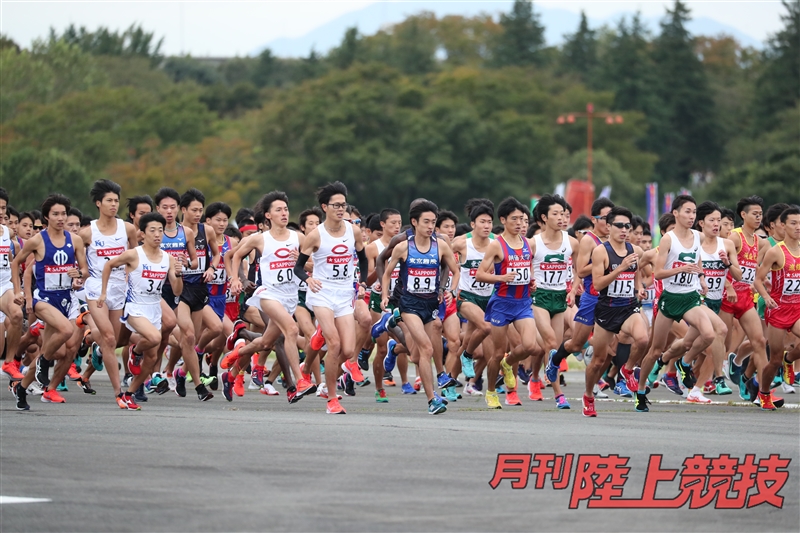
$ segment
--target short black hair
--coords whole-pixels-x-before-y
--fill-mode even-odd
[[[301,231],[299,224],[293,221],[289,221],[287,224],[287,228],[297,232]]]
[[[572,227],[576,232],[594,228],[593,227],[593,223],[591,219],[585,215],[580,215],[576,220]]]
[[[501,234],[504,232],[504,225],[500,224],[498,224],[492,228],[492,233],[496,235]]]
[[[551,206],[559,205],[566,210],[566,203],[562,197],[556,195],[544,194],[539,200],[534,209],[533,215],[536,223],[540,223],[542,220],[542,216],[547,217]]]
[[[145,232],[147,225],[151,222],[157,222],[161,224],[164,229],[166,226],[166,220],[160,213],[156,212],[152,212],[144,215],[139,219],[139,227],[140,231]]]
[[[116,183],[107,179],[102,179],[94,182],[94,183],[90,191],[90,197],[93,203],[101,202],[107,194],[111,193],[116,194],[117,198],[120,199],[121,187]]]
[[[475,205],[469,213],[469,218],[473,223],[480,215],[488,215],[493,221],[494,217],[494,209],[492,205],[485,203],[480,203]]]
[[[385,208],[387,209],[383,209],[380,213],[380,222],[386,222],[390,216],[396,215],[400,215],[402,218],[402,216],[399,210],[392,208]]]
[[[240,240],[242,239],[242,233],[237,228],[232,225],[230,225],[224,230],[223,234],[229,237],[234,237]]]
[[[80,227],[83,228],[91,225],[92,220],[91,217],[85,215],[81,217],[80,223]]]
[[[317,216],[321,224],[324,218],[324,212],[319,207],[315,206],[301,212],[299,216],[299,224],[301,228],[305,227],[308,217],[312,215]]]
[[[71,207],[68,211],[68,216],[72,216],[76,217],[80,219],[84,217],[82,213],[79,209],[75,207]]]
[[[723,207],[722,209],[721,207],[721,218],[723,219],[727,218],[728,219],[732,221],[730,222],[735,222],[735,214],[733,210],[732,209]]]
[[[34,221],[37,219],[41,221],[43,220],[42,215],[42,211],[35,209],[34,209],[29,212],[33,215],[33,219]]]
[[[452,211],[446,210],[441,210],[438,214],[436,224],[437,229],[442,225],[445,220],[451,220],[456,226],[458,223],[458,217]]]
[[[487,205],[494,213],[494,204],[489,199],[485,198],[472,198],[467,201],[465,205],[465,211],[468,217],[469,217],[471,213],[474,208],[480,205]]]
[[[469,233],[472,229],[468,224],[464,223],[459,223],[456,227],[455,237],[457,237]]]
[[[168,187],[161,187],[157,192],[154,199],[155,201],[155,205],[158,206],[165,199],[169,198],[174,199],[176,203],[180,204],[181,198],[180,194],[175,189]]]
[[[800,208],[796,205],[794,205],[783,211],[780,218],[781,222],[785,224],[789,216],[796,215],[800,215]]]
[[[213,202],[206,207],[205,215],[205,219],[210,219],[214,217],[220,213],[224,213],[229,219],[232,215],[232,211],[229,205],[223,202]]]
[[[375,216],[370,218],[367,223],[367,227],[370,231],[374,232],[383,230],[383,226],[381,224],[381,216]]]
[[[13,206],[7,205],[6,210],[7,210],[7,214],[9,218],[12,216],[16,216],[19,220],[19,213]]]
[[[613,208],[615,205],[610,199],[605,197],[602,197],[595,200],[592,204],[590,212],[592,216],[600,216],[603,209],[608,208]]]
[[[235,219],[237,226],[241,227],[246,220],[254,218],[254,213],[253,209],[242,207],[237,212]]]
[[[34,217],[33,213],[29,211],[24,211],[26,212],[21,212],[19,215],[18,222],[22,222],[22,220],[26,219],[30,219],[33,224],[38,217]]]
[[[706,201],[697,206],[697,208],[694,229],[699,231],[702,229],[699,223],[703,220],[710,214],[716,211],[722,212],[719,205],[712,201]]]
[[[255,209],[256,214],[260,213],[264,215],[270,210],[272,204],[277,201],[281,201],[285,202],[288,208],[289,199],[285,192],[274,190],[264,195],[256,204]]]
[[[508,197],[499,204],[497,211],[498,218],[507,218],[512,213],[517,210],[529,217],[529,212],[526,206],[513,197]]]
[[[612,224],[614,220],[618,217],[627,217],[630,223],[632,222],[633,216],[632,212],[627,208],[623,206],[614,206],[608,213],[606,216],[606,220],[608,224]]]
[[[410,220],[415,220],[419,221],[421,215],[426,212],[431,212],[438,217],[438,206],[432,202],[428,200],[423,200],[410,209],[409,216]]]
[[[0,199],[5,200],[8,205],[9,200],[9,196],[6,190],[2,187],[0,187]]]
[[[190,188],[181,196],[180,201],[180,208],[188,208],[193,201],[197,201],[203,206],[205,206],[205,197],[202,192],[195,188]]]
[[[69,198],[60,194],[51,194],[46,198],[41,207],[41,212],[39,220],[41,220],[46,226],[47,224],[50,212],[53,206],[58,205],[64,205],[68,214],[71,208],[71,203]]]
[[[319,205],[328,204],[332,196],[340,194],[347,198],[347,188],[341,181],[335,181],[324,186],[318,189],[317,194],[317,198]]]
[[[632,229],[635,229],[641,226],[644,232],[644,228],[645,224],[644,221],[642,217],[638,215],[634,215],[631,219]]]
[[[687,203],[691,203],[697,205],[696,200],[691,195],[681,194],[676,197],[673,201],[671,207],[670,212],[674,211],[678,211]]]
[[[264,212],[260,211],[258,211],[253,215],[253,220],[255,225],[259,225],[263,224],[268,222],[267,221]]]
[[[769,207],[766,212],[763,220],[766,227],[768,228],[770,224],[777,221],[780,217],[783,211],[791,207],[785,203],[778,203]]]
[[[662,214],[659,218],[659,226],[660,232],[662,236],[667,233],[667,228],[671,225],[676,225],[676,219],[674,215],[670,212],[671,213],[666,213]]]
[[[128,198],[127,204],[128,214],[128,220],[132,222],[134,213],[138,210],[138,206],[141,204],[146,204],[150,206],[151,213],[154,209],[153,199],[148,195],[142,195],[140,196],[135,196]]]
[[[754,195],[740,199],[736,206],[736,214],[740,216],[742,212],[749,212],[750,206],[756,205],[763,208],[763,199],[759,196]]]

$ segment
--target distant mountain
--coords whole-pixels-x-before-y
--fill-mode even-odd
[[[326,53],[332,48],[339,45],[346,30],[350,27],[356,26],[361,34],[372,35],[383,27],[402,22],[407,16],[430,10],[439,18],[448,15],[474,16],[484,12],[497,17],[499,13],[511,11],[512,1],[498,2],[481,1],[460,3],[450,2],[400,3],[392,2],[380,2],[341,16],[336,19],[317,28],[302,37],[276,39],[253,51],[254,56],[269,47],[275,55],[285,57],[306,57],[312,48],[321,53]],[[546,30],[545,34],[548,44],[557,45],[563,42],[564,34],[575,33],[581,16],[568,10],[536,5],[535,9],[540,15]],[[692,34],[713,36],[723,33],[733,36],[744,46],[762,47],[763,43],[739,30],[710,18],[696,18],[687,25]],[[613,27],[625,15],[629,20],[633,12],[615,14],[603,20],[589,18],[590,27],[596,28],[605,24]],[[643,20],[654,33],[658,30],[660,17],[651,17]]]

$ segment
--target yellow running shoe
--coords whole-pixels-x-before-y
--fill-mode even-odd
[[[506,361],[505,356],[501,361],[501,366],[503,371],[504,377],[504,383],[507,390],[512,390],[516,388],[516,379],[514,370]]]
[[[485,398],[488,408],[493,409],[503,409],[499,399],[497,391],[487,391]]]

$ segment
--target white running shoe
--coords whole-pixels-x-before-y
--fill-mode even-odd
[[[175,391],[176,387],[176,380],[173,373],[172,375],[168,374],[167,374],[166,377],[170,390]]]
[[[609,397],[606,393],[600,390],[599,386],[596,383],[593,388],[593,394],[595,398],[606,399]]]
[[[466,384],[464,388],[464,392],[466,395],[475,396],[483,396],[482,392],[476,388],[474,384],[470,382]]]
[[[277,396],[281,394],[275,389],[273,385],[269,383],[265,383],[261,389],[261,393],[270,396]]]
[[[790,394],[794,394],[795,390],[793,386],[783,382],[781,385],[782,392],[785,393]]]
[[[26,390],[27,394],[35,396],[39,395],[43,395],[44,391],[44,390],[40,384],[34,380],[31,384]]]
[[[700,390],[693,390],[689,392],[686,398],[688,402],[692,403],[703,404],[709,404],[713,401],[704,396]]]

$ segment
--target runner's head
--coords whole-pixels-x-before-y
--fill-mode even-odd
[[[139,219],[138,224],[138,228],[144,236],[142,241],[148,246],[154,248],[159,248],[163,237],[163,233],[167,223],[165,218],[159,212],[153,212],[142,215]]]
[[[7,192],[4,188],[0,187],[0,216],[5,215],[9,201],[9,196]]]
[[[232,211],[229,205],[223,202],[214,202],[207,207],[205,213],[205,222],[211,226],[217,235],[223,235],[225,230],[228,226]]]
[[[321,224],[324,216],[323,211],[318,207],[312,207],[301,212],[299,216],[299,224],[302,232],[307,235],[320,224]]]
[[[592,230],[594,225],[591,219],[584,215],[580,215],[576,220],[572,227],[573,231],[574,229],[576,239],[580,242],[587,232]]]
[[[320,206],[326,214],[326,219],[333,221],[338,222],[346,218],[347,200],[347,189],[345,185],[339,181],[328,184],[321,188],[317,192],[317,199]]]
[[[415,235],[426,237],[432,236],[436,224],[438,213],[438,207],[434,203],[427,200],[423,200],[410,209],[409,215],[411,223],[415,231]]]
[[[675,228],[676,222],[675,216],[671,213],[665,213],[660,216],[659,221],[659,228],[661,236],[665,235],[665,234]]]
[[[780,217],[781,222],[784,226],[785,234],[784,240],[789,240],[800,241],[800,207],[794,205],[783,211]]]
[[[562,229],[566,203],[563,198],[559,196],[547,194],[541,197],[534,209],[533,213],[535,220],[539,225],[552,231],[558,231]]]
[[[34,209],[30,212],[33,217],[33,228],[34,234],[40,232],[44,229],[47,223],[43,222],[42,211]]]
[[[94,182],[89,196],[101,215],[111,217],[115,217],[119,209],[121,188],[117,183],[106,179],[102,179]]]
[[[81,222],[83,217],[81,211],[74,207],[71,207],[69,210],[67,220],[65,226],[65,230],[73,234],[77,234],[82,226]]]
[[[49,228],[57,231],[64,230],[66,224],[69,211],[71,207],[71,202],[66,196],[58,194],[51,194],[46,198],[41,207],[41,216],[44,223]]]
[[[142,215],[153,211],[153,199],[148,195],[143,195],[141,196],[136,196],[129,198],[127,203],[128,213],[128,221],[132,223],[138,229],[138,221]]]
[[[161,214],[166,221],[166,225],[171,225],[176,222],[180,202],[181,198],[178,192],[174,189],[167,187],[163,187],[155,194],[155,202],[157,211]]]
[[[18,235],[21,239],[26,240],[30,239],[34,234],[33,226],[34,224],[34,215],[30,212],[21,212],[19,218],[18,227],[17,229]]]
[[[475,234],[482,238],[488,238],[492,231],[494,216],[494,211],[493,206],[487,203],[480,203],[473,207],[469,214],[472,229]]]
[[[501,223],[504,227],[504,231],[512,235],[526,235],[523,232],[525,224],[525,219],[528,215],[528,209],[520,202],[516,198],[508,197],[501,202],[498,206],[497,213]]]
[[[607,223],[606,216],[610,210],[614,207],[614,203],[609,198],[602,197],[595,200],[592,204],[591,209],[591,213],[594,223],[594,233],[599,236],[603,237],[608,235],[609,231]]]
[[[707,201],[700,204],[697,208],[695,229],[702,232],[709,237],[715,237],[719,235],[721,223],[721,209],[715,202]]]
[[[183,221],[193,225],[199,224],[202,218],[205,204],[205,197],[202,192],[195,188],[190,188],[180,197],[180,205]]]
[[[761,221],[763,216],[763,199],[758,196],[754,195],[742,199],[737,203],[736,210],[736,214],[742,217],[743,225],[753,230],[757,229],[761,225]]]
[[[19,220],[19,212],[12,206],[8,205],[7,210],[8,226],[11,233],[11,238],[13,238],[17,235],[17,231]]]
[[[633,216],[630,210],[621,206],[615,206],[606,214],[606,222],[609,228],[609,239],[619,244],[626,242],[632,229],[631,223]]]
[[[381,211],[379,218],[379,231],[382,231],[384,235],[388,235],[389,237],[393,237],[399,233],[402,225],[402,218],[401,214],[398,210],[391,208],[386,208]]]
[[[652,247],[652,235],[650,229],[645,229],[643,233],[642,237],[640,241],[640,246],[643,251],[649,251]]]
[[[721,208],[721,222],[720,237],[724,238],[728,238],[731,232],[735,227],[735,215],[732,209],[726,208]]]
[[[271,191],[263,196],[256,205],[255,209],[256,213],[263,213],[264,217],[269,223],[271,227],[285,228],[289,221],[289,217],[288,196],[283,191]]]
[[[564,215],[561,222],[560,229],[565,232],[569,227],[569,223],[571,218],[572,208],[570,204],[564,200]]]
[[[785,233],[785,229],[780,219],[781,213],[790,207],[787,203],[779,203],[773,205],[768,208],[764,217],[764,224],[768,230],[769,234],[777,241],[783,240]]]
[[[451,211],[447,210],[443,210],[438,213],[436,224],[436,230],[447,236],[450,241],[455,237],[456,226],[458,223],[458,217]]]
[[[641,217],[637,215],[633,215],[631,220],[632,228],[629,234],[629,240],[633,245],[640,246],[644,232],[644,221]]]
[[[676,225],[688,229],[692,227],[696,219],[696,214],[697,204],[695,199],[689,195],[678,195],[674,200],[671,207],[671,211],[676,220]]]
[[[492,212],[494,212],[494,204],[489,199],[483,198],[472,198],[467,201],[465,205],[465,213],[469,218],[474,208],[482,204],[487,205],[491,208]]]

